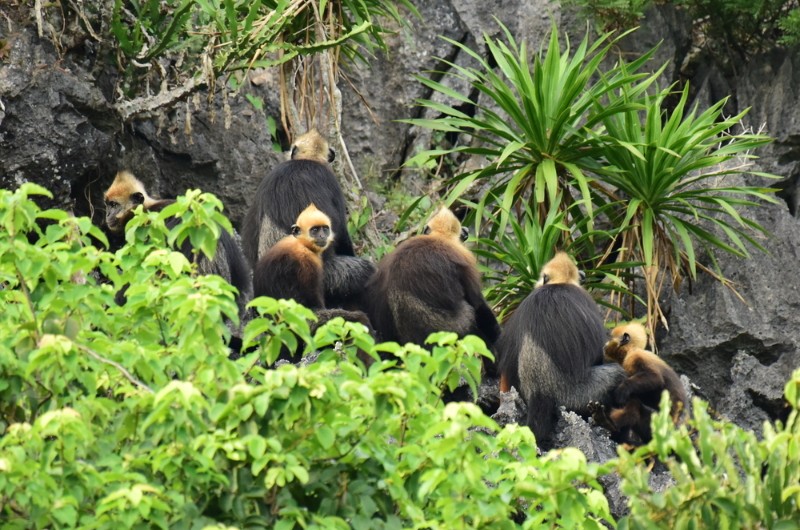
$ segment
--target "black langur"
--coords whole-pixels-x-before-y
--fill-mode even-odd
[[[188,241],[182,246],[181,251],[191,261],[196,259],[199,272],[203,274],[218,274],[238,290],[236,300],[241,320],[246,316],[246,305],[252,297],[252,287],[250,269],[239,246],[232,235],[222,229],[214,257],[210,260],[200,253],[196,258]],[[123,170],[117,173],[113,182],[104,195],[106,211],[105,223],[112,234],[123,234],[128,221],[133,217],[133,209],[142,204],[144,211],[159,211],[176,201],[169,199],[156,199],[149,196],[143,184],[131,172]],[[178,224],[179,219],[170,219],[166,225],[171,228]],[[236,336],[236,330],[232,330]]]
[[[423,234],[409,238],[381,260],[374,275],[367,284],[365,305],[371,322],[381,340],[423,345],[429,334],[438,331],[452,331],[461,336],[472,334],[481,337],[490,349],[501,332],[495,316],[482,295],[481,280],[474,255],[464,244],[467,234],[456,217],[448,208],[442,207],[430,218]]]
[[[688,408],[688,398],[684,387],[677,373],[653,352],[646,350],[647,338],[645,328],[636,321],[613,328],[610,339],[604,345],[604,354],[610,360],[620,364],[628,376],[614,391],[614,400],[618,408],[613,408],[607,417],[603,416],[604,409],[597,407],[598,411],[593,415],[596,421],[610,429],[613,438],[626,443],[646,443],[652,438],[651,425],[651,415],[659,408],[662,391],[668,391],[671,402],[671,416],[674,423],[679,423],[682,413]]]
[[[291,228],[291,235],[284,237],[264,253],[255,267],[253,280],[255,296],[268,296],[274,298],[292,299],[312,310],[325,309],[323,278],[324,278],[322,254],[334,241],[330,218],[313,204],[302,211]]]
[[[324,280],[327,306],[349,306],[361,296],[365,283],[375,270],[373,264],[366,260],[354,256],[354,249],[347,230],[346,202],[338,181],[329,164],[335,155],[328,142],[313,128],[296,139],[291,148],[290,159],[279,164],[262,179],[258,186],[243,223],[242,235],[244,252],[253,267],[267,250],[288,234],[300,212],[312,203],[330,217],[332,230],[337,238],[325,253],[325,271]]]
[[[367,283],[376,270],[375,265],[366,259],[355,256],[343,256],[336,254],[331,254],[329,250],[324,256],[324,285],[326,306],[330,308],[343,308],[353,310],[362,310],[361,303]]]
[[[281,299],[292,299],[314,311],[318,319],[311,327],[312,334],[320,326],[337,316],[349,321],[362,323],[372,332],[368,318],[363,312],[343,309],[326,309],[324,294],[324,251],[335,242],[335,234],[331,231],[331,219],[312,204],[301,212],[291,230],[291,235],[285,237],[269,249],[259,260],[255,268],[253,280],[255,296],[265,296]],[[291,360],[291,356],[288,350],[283,350],[279,359]],[[371,362],[370,358],[364,354],[362,361]]]
[[[597,305],[590,295],[581,286],[581,273],[567,253],[559,252],[543,267],[535,289],[525,299],[506,323],[496,346],[501,380],[518,389],[526,402],[528,410],[527,423],[535,435],[540,447],[549,445],[560,406],[586,416],[589,412],[588,406],[591,401],[609,403],[613,389],[624,379],[625,373],[618,364],[603,364],[603,349],[606,333]]]
[[[279,164],[262,179],[257,188],[254,198],[245,216],[242,232],[244,250],[247,258],[254,265],[269,248],[287,235],[302,210],[312,203],[331,218],[331,229],[337,236],[332,249],[336,254],[352,256],[355,252],[347,231],[346,202],[339,183],[329,164],[336,156],[326,141],[314,128],[296,139],[291,148],[290,159]]]

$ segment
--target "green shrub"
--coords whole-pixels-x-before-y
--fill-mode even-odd
[[[204,250],[218,230],[219,202],[210,195],[190,192],[167,211],[137,215],[127,226],[127,244],[113,255],[92,245],[104,237],[87,219],[39,209],[29,197],[48,192],[27,183],[14,193],[0,190],[0,301],[5,310],[0,330],[0,508],[5,527],[172,528],[225,526],[279,528],[477,528],[513,528],[512,516],[518,512],[532,524],[571,527],[580,521],[595,529],[612,520],[596,477],[604,470],[573,450],[538,457],[530,430],[513,426],[501,430],[472,403],[442,404],[441,393],[464,379],[475,388],[486,346],[474,336],[459,340],[451,332],[431,336],[431,351],[412,345],[376,344],[361,325],[335,319],[309,335],[310,312],[293,302],[260,298],[252,303],[260,315],[249,323],[244,341],[253,351],[234,361],[228,357],[226,318],[237,318],[232,288],[216,276],[197,276],[190,261],[168,246],[186,236]],[[294,349],[299,339],[320,356],[312,364],[266,369],[284,345]],[[117,307],[114,294],[128,283],[127,303]],[[163,219],[177,215],[185,221],[168,232]],[[360,359],[358,349],[377,359],[367,368]]]
[[[783,34],[779,41],[782,45],[792,46],[800,43],[800,7],[795,7],[787,12],[786,12],[785,16],[778,21],[778,24],[783,33]]]
[[[646,74],[654,48],[629,63],[620,58],[611,68],[603,66],[616,41],[605,35],[592,42],[587,34],[576,48],[562,48],[554,27],[546,49],[529,59],[525,42],[517,43],[502,25],[505,40],[483,37],[492,61],[484,59],[461,43],[451,42],[474,59],[478,66],[451,65],[445,76],[467,80],[480,96],[475,102],[447,87],[447,82],[420,78],[420,82],[449,99],[451,106],[428,98],[418,103],[440,115],[434,119],[415,119],[408,122],[435,130],[459,134],[456,146],[422,152],[411,161],[424,167],[443,157],[468,155],[487,161],[476,169],[453,174],[446,185],[447,202],[461,201],[471,206],[474,223],[484,233],[485,254],[498,260],[522,281],[512,287],[509,279],[487,289],[488,299],[504,312],[524,298],[539,268],[559,248],[570,250],[599,286],[613,294],[605,303],[615,309],[634,307],[634,272],[644,279],[647,322],[652,331],[663,316],[658,302],[663,284],[679,286],[682,274],[696,275],[696,247],[702,247],[713,260],[718,250],[746,256],[745,240],[759,248],[751,234],[764,231],[736,209],[772,199],[767,188],[721,183],[725,178],[747,171],[752,150],[771,141],[768,136],[737,131],[745,114],[722,118],[723,100],[706,110],[687,109],[688,89],[684,89],[674,110],[664,104],[672,89],[658,90],[653,83],[666,65]],[[475,105],[475,115],[465,114],[458,105],[467,103]]]
[[[165,57],[180,58],[175,66],[178,77],[202,76],[213,84],[215,78],[234,71],[273,66],[289,61],[300,55],[310,55],[329,48],[336,48],[347,57],[365,60],[365,54],[386,46],[382,36],[389,31],[378,21],[385,17],[397,21],[403,21],[398,6],[417,13],[412,4],[406,0],[397,3],[380,0],[330,2],[313,0],[278,1],[274,0],[243,1],[239,0],[150,0],[141,1],[114,0],[110,28],[118,47],[118,63],[125,73],[128,96],[138,93],[144,80],[154,81],[169,75],[157,63]],[[96,13],[81,13],[83,20],[96,19]]]
[[[646,11],[654,5],[674,5],[687,9],[700,37],[695,43],[726,61],[743,59],[778,45],[793,45],[800,42],[800,7],[796,0],[563,0],[564,5],[577,7],[582,14],[596,23],[604,31],[629,29],[641,24]]]
[[[798,0],[675,0],[675,4],[686,8],[703,33],[704,46],[719,58],[733,62],[736,70],[735,62],[776,46],[780,43],[791,44],[795,43],[798,30],[797,19],[791,15],[798,7]]]
[[[797,413],[800,382],[800,369],[787,382],[785,395],[792,408],[785,425],[765,423],[761,440],[753,433],[726,422],[710,419],[707,403],[694,399],[692,422],[676,430],[662,400],[662,412],[653,418],[654,441],[631,454],[621,450],[617,469],[623,478],[622,491],[630,497],[630,515],[620,521],[619,528],[753,528],[784,529],[797,528],[800,515],[800,420]],[[674,482],[661,491],[653,492],[648,480],[648,474],[643,464],[655,459],[663,464]]]
[[[186,221],[169,232],[164,227],[165,212],[138,214],[127,227],[128,244],[114,254],[95,247],[103,234],[87,220],[55,210],[40,211],[30,197],[48,192],[27,183],[14,193],[0,189],[0,301],[5,313],[0,325],[0,515],[4,528],[411,528],[607,528],[616,526],[598,479],[617,470],[629,497],[630,515],[619,522],[622,527],[672,528],[714,520],[754,529],[760,519],[783,529],[798,516],[800,370],[785,387],[792,410],[786,425],[766,426],[763,441],[731,425],[710,420],[701,401],[695,401],[695,420],[676,431],[665,412],[654,419],[654,440],[648,446],[601,465],[590,463],[578,449],[566,448],[539,455],[529,428],[511,425],[501,429],[473,403],[442,403],[442,391],[464,379],[475,388],[486,345],[474,336],[459,340],[450,332],[430,336],[430,351],[413,345],[376,344],[360,324],[334,319],[309,335],[310,311],[290,301],[261,298],[252,303],[260,315],[249,324],[245,341],[254,347],[238,360],[229,359],[224,318],[236,317],[232,288],[215,276],[197,276],[191,263],[165,243],[217,230],[218,202],[210,195],[190,192],[172,212]],[[664,462],[678,484],[661,493],[652,493],[646,481],[653,456]],[[300,339],[315,361],[266,369],[284,345],[294,347]],[[130,283],[128,303],[118,307],[114,300],[118,288]],[[375,359],[367,367],[358,350]]]
[[[646,9],[653,5],[652,0],[563,0],[563,5],[577,7],[583,16],[593,20],[605,31],[630,29],[638,25],[645,14]]]

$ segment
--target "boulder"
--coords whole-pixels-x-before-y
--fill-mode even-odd
[[[32,28],[20,27],[6,35],[10,47],[5,58],[0,63],[0,188],[14,189],[24,182],[36,183],[50,190],[54,196],[53,201],[44,201],[43,206],[74,209],[76,202],[84,199],[90,192],[89,183],[98,180],[100,168],[108,164],[112,154],[114,132],[116,127],[110,107],[91,74],[77,64],[61,60],[50,42],[39,38]]]

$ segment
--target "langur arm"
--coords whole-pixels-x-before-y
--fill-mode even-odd
[[[639,395],[648,393],[663,388],[665,383],[661,373],[650,371],[639,371],[630,376],[619,385],[614,393],[615,401],[620,404],[624,404],[633,395]]]

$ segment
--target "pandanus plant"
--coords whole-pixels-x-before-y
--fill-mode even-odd
[[[688,109],[689,87],[659,89],[655,82],[666,65],[651,71],[646,70],[655,48],[628,62],[620,58],[610,67],[610,53],[621,38],[604,35],[591,42],[588,33],[576,48],[563,47],[554,28],[546,48],[529,59],[526,42],[517,43],[502,24],[503,40],[484,36],[488,59],[458,42],[452,41],[476,66],[444,62],[450,67],[438,81],[420,76],[419,81],[445,98],[419,99],[418,103],[437,117],[408,120],[412,123],[446,133],[456,142],[420,153],[410,162],[427,165],[449,156],[471,157],[485,162],[460,166],[474,168],[449,175],[443,190],[449,203],[461,202],[470,206],[472,222],[482,235],[477,252],[488,258],[488,276],[495,281],[487,287],[487,298],[503,316],[529,293],[542,265],[558,249],[567,249],[587,271],[591,286],[610,292],[601,302],[631,318],[637,299],[643,303],[650,331],[660,322],[667,325],[658,298],[666,281],[677,287],[684,274],[694,278],[698,268],[729,284],[721,272],[698,260],[698,246],[712,262],[718,250],[746,257],[749,243],[763,250],[754,237],[765,229],[743,215],[741,208],[773,200],[767,188],[728,182],[731,177],[749,171],[752,150],[771,141],[768,136],[744,131],[741,124],[746,112],[730,117],[723,116],[724,99],[705,110]],[[471,99],[449,87],[448,76],[467,81],[478,98]],[[644,280],[644,298],[636,296],[636,279]],[[678,102],[672,110],[666,106],[670,96]],[[464,112],[465,105],[475,109],[475,113]]]

